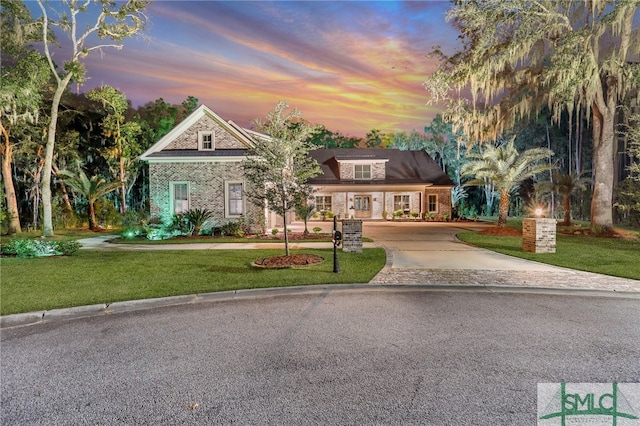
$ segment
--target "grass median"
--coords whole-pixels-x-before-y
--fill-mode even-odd
[[[2,284],[0,291],[0,315],[129,300],[242,289],[322,284],[363,283],[370,281],[385,264],[386,259],[384,249],[372,248],[360,253],[338,253],[341,273],[333,273],[333,249],[296,250],[291,253],[311,253],[322,257],[326,260],[321,264],[295,269],[261,269],[253,267],[250,263],[261,258],[283,254],[283,250],[214,250],[156,251],[83,251],[71,257],[48,257],[31,259],[1,258]]]
[[[473,245],[516,257],[568,268],[620,277],[640,280],[640,239],[622,239],[567,235],[558,234],[556,238],[556,253],[531,253],[522,251],[522,237],[483,235],[473,231],[466,231],[458,234],[459,239]]]

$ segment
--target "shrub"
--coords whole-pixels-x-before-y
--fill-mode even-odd
[[[227,236],[234,236],[238,235],[241,230],[241,224],[237,221],[230,221],[220,227],[221,233],[222,235]]]
[[[418,218],[419,214],[418,212],[412,212],[410,213],[413,218],[416,219]]]
[[[78,241],[74,240],[66,240],[57,242],[58,246],[57,250],[63,255],[69,256],[76,253],[81,247],[81,245]]]
[[[78,251],[81,245],[78,242],[73,240],[57,241],[37,239],[14,239],[2,245],[2,253],[8,255],[14,255],[20,258],[28,258],[48,256],[59,255],[71,255]]]
[[[111,201],[105,198],[103,198],[96,201],[94,205],[97,221],[98,219],[98,224],[103,225],[107,228],[120,222],[121,218],[120,212],[118,210]]]
[[[276,236],[278,232],[279,232],[277,228],[273,228],[271,231],[272,235],[275,236]]]
[[[184,219],[189,223],[192,228],[191,235],[198,235],[203,226],[205,222],[213,217],[213,212],[207,209],[191,209],[184,214]]]
[[[322,228],[320,227],[314,227],[313,230],[314,233],[317,234],[321,232],[322,230]]]
[[[398,211],[394,211],[393,216],[395,218],[399,218],[403,216],[404,215],[404,211],[402,210],[396,210]]]
[[[193,227],[188,220],[184,214],[177,214],[172,217],[172,220],[167,229],[170,232],[176,233],[176,235],[190,235],[193,231]]]

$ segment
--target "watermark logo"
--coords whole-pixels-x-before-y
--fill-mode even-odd
[[[640,407],[640,384],[628,383],[543,383],[538,385],[538,425],[542,426],[587,424],[591,425],[632,426],[640,426],[640,418],[638,414]]]

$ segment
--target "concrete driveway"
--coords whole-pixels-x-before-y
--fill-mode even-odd
[[[456,234],[466,230],[481,230],[495,225],[485,223],[393,222],[364,222],[362,234],[375,240],[376,244],[387,249],[387,264],[370,283],[388,285],[403,284],[441,286],[483,287],[487,288],[504,287],[533,288],[571,290],[586,290],[640,292],[640,281],[568,269],[512,257],[469,245],[457,239]]]
[[[367,237],[374,239],[377,244],[385,248],[390,256],[392,268],[476,270],[505,270],[556,271],[560,269],[542,263],[532,262],[504,255],[468,245],[457,239],[456,234],[466,230],[480,230],[495,226],[487,223],[479,223],[401,222],[370,222],[364,224],[363,234]]]

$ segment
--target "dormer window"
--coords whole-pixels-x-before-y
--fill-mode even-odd
[[[215,136],[213,131],[199,131],[198,134],[198,150],[215,150]]]
[[[371,178],[371,165],[369,164],[355,164],[354,167],[354,178],[357,180],[370,180]]]

